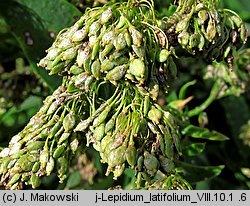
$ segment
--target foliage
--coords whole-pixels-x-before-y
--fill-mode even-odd
[[[43,189],[105,189],[109,188],[138,189],[250,189],[249,170],[249,123],[250,119],[249,74],[250,53],[245,26],[250,28],[249,3],[245,0],[235,2],[227,0],[215,1],[203,0],[204,6],[197,10],[191,5],[200,6],[196,1],[155,1],[155,9],[149,8],[152,4],[140,5],[140,1],[129,1],[131,8],[121,2],[118,10],[115,5],[118,1],[86,0],[47,0],[41,1],[25,0],[0,1],[0,49],[0,144],[2,148],[0,163],[1,182],[9,189],[31,188],[19,182]],[[75,37],[73,53],[65,52],[63,40],[71,37],[74,33],[90,26],[92,30],[96,28],[92,25],[108,7],[112,8],[113,18],[102,21],[108,27],[95,31],[107,33],[108,28],[118,27],[120,37],[109,50],[108,43],[95,41],[91,46],[91,37],[96,34],[87,33],[89,39],[85,41],[81,31]],[[112,117],[119,120],[115,123],[113,136],[100,136],[103,124],[111,121]],[[114,57],[109,53],[115,47],[125,58],[116,61],[106,62],[98,55],[105,51],[105,56]],[[87,70],[85,55],[78,55],[84,42],[90,46],[92,66]],[[3,154],[12,150],[19,141],[19,137],[24,138],[18,154],[14,152],[5,159]],[[127,38],[124,45],[119,40],[126,31],[132,36],[132,48]],[[98,14],[98,9],[89,10],[85,8],[101,6]],[[101,120],[96,117],[103,115],[103,111],[109,112]],[[47,56],[38,63],[49,71],[36,65],[43,56]],[[126,23],[121,21],[122,16],[127,16]],[[25,134],[37,131],[34,136]],[[13,170],[11,174],[6,172],[7,168]],[[116,159],[123,152],[125,157]],[[140,124],[147,128],[142,131]],[[33,151],[42,149],[38,154]],[[90,82],[82,84],[89,78]],[[46,132],[51,134],[42,137]],[[101,149],[105,142],[105,150]],[[101,71],[95,70],[100,66]],[[149,74],[145,73],[148,68]]]

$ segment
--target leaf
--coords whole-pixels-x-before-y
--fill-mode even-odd
[[[181,175],[190,183],[194,183],[205,180],[213,178],[219,175],[224,168],[225,167],[224,165],[214,166],[195,166],[195,165],[179,161],[178,161],[176,165],[177,167],[177,172],[179,169],[179,172],[183,174]]]
[[[191,156],[195,156],[199,154],[204,151],[206,143],[194,143],[189,145],[185,147],[184,147],[183,151],[184,155]]]
[[[229,140],[229,138],[222,134],[216,131],[209,131],[208,129],[199,127],[192,125],[187,125],[186,127],[182,129],[182,134],[185,135],[195,138],[205,139],[215,141],[222,141]]]
[[[41,58],[45,55],[45,50],[50,46],[53,41],[54,36],[62,29],[69,26],[73,24],[74,20],[74,17],[82,15],[76,8],[66,1],[62,0],[52,0],[54,1],[46,0],[41,1],[35,0],[11,0],[9,1],[0,1],[0,13],[5,20],[8,26],[11,33],[16,39],[28,60],[31,66],[32,70],[36,73],[48,84],[51,89],[55,89],[60,83],[61,79],[57,76],[52,77],[48,75],[47,71],[38,67],[37,64]],[[53,38],[50,36],[53,35]]]
[[[82,179],[82,177],[80,173],[81,172],[76,171],[78,172],[75,172],[71,173],[68,179],[66,184],[66,188],[69,189],[73,188],[77,186],[81,183]]]

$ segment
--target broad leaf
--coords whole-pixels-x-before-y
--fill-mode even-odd
[[[186,127],[182,129],[182,134],[185,135],[195,138],[205,139],[215,141],[224,141],[229,139],[229,138],[222,134],[216,131],[209,131],[208,129],[199,127],[192,125],[187,125]]]
[[[199,154],[204,151],[206,143],[194,143],[192,144],[191,144],[183,148],[183,154],[189,156],[195,156]]]
[[[213,178],[219,175],[224,168],[225,167],[224,165],[214,166],[197,166],[183,162],[179,161],[176,165],[177,167],[177,171],[179,171],[184,178],[190,183],[194,183],[212,178]]]

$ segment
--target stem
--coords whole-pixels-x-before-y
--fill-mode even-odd
[[[220,92],[223,86],[219,80],[215,80],[217,81],[215,82],[212,88],[209,96],[206,100],[206,101],[201,104],[201,105],[196,107],[188,112],[188,117],[191,117],[197,115],[208,107],[213,101],[217,99],[218,95]]]

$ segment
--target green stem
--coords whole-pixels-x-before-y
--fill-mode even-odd
[[[212,88],[209,96],[206,100],[206,101],[201,104],[201,105],[196,107],[188,112],[188,117],[191,117],[197,115],[201,112],[205,110],[211,103],[217,99],[218,95],[220,92],[223,86],[219,80],[215,80],[217,81],[215,82]]]

